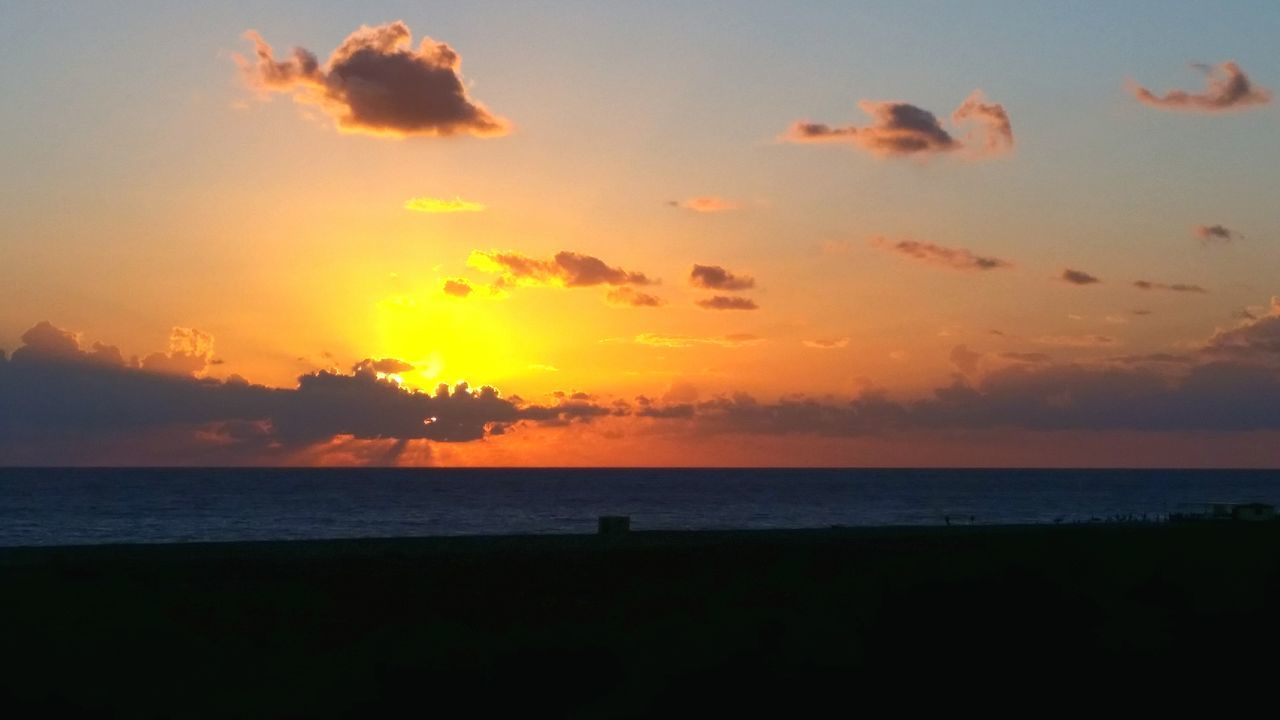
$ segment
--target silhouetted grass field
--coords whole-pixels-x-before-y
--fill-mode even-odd
[[[615,538],[588,536],[454,538],[0,549],[4,705],[102,711],[133,716],[281,716],[364,715],[407,705],[423,714],[460,704],[469,717],[507,710],[539,716],[645,716],[672,712],[802,712],[832,699],[854,708],[875,698],[962,704],[1031,689],[1052,691],[1056,704],[1117,687],[1155,700],[1227,680],[1237,693],[1274,674],[1280,600],[1280,522],[1140,526],[988,527],[632,534]]]

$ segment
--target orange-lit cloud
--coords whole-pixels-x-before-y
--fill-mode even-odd
[[[1273,95],[1267,89],[1253,85],[1247,76],[1237,63],[1228,61],[1215,66],[1196,64],[1192,66],[1206,75],[1206,90],[1198,93],[1181,90],[1172,90],[1163,95],[1158,95],[1144,87],[1131,83],[1130,90],[1140,102],[1161,109],[1179,111],[1219,112],[1243,109],[1269,103]]]
[[[924,156],[951,152],[964,148],[974,155],[987,155],[1005,152],[1012,148],[1013,138],[1010,120],[1002,105],[986,102],[982,91],[975,91],[952,113],[952,122],[958,124],[974,123],[978,126],[961,141],[949,132],[932,112],[906,102],[861,100],[857,106],[874,119],[871,125],[837,127],[805,121],[795,122],[780,138],[785,141],[799,143],[844,143],[884,156]]]
[[[1198,285],[1193,284],[1179,283],[1168,284],[1143,280],[1138,280],[1133,283],[1134,287],[1144,290],[1162,290],[1178,292],[1195,293],[1205,294],[1208,290]]]
[[[691,271],[689,281],[692,286],[707,289],[736,291],[749,289],[755,286],[755,278],[744,275],[736,275],[722,267],[695,264]]]
[[[534,285],[568,287],[585,287],[601,285],[647,285],[655,283],[644,274],[610,266],[598,258],[569,251],[561,251],[549,260],[535,259],[512,251],[473,251],[468,260],[468,265],[481,271],[500,275],[500,283],[514,285]]]
[[[653,295],[637,291],[628,285],[612,289],[606,296],[607,301],[615,306],[636,307],[658,307],[665,304],[661,298]]]
[[[668,205],[685,209],[700,213],[715,213],[735,210],[740,207],[737,202],[714,196],[697,196],[681,201],[669,201]]]
[[[705,309],[714,310],[757,310],[758,306],[755,301],[745,297],[717,295],[709,298],[696,301],[697,305]]]
[[[1095,276],[1087,272],[1068,268],[1063,270],[1059,278],[1062,282],[1075,285],[1087,285],[1100,283],[1102,281]]]
[[[680,335],[670,335],[654,333],[642,333],[634,338],[634,343],[659,347],[682,348],[700,345],[713,345],[725,347],[737,347],[756,344],[763,342],[763,338],[750,334],[732,334],[715,337],[699,337]]]
[[[1035,342],[1046,345],[1065,347],[1095,347],[1114,345],[1117,341],[1110,336],[1100,335],[1074,335],[1068,336],[1057,335],[1053,336],[1042,336],[1036,339]]]
[[[445,279],[441,290],[446,294],[454,297],[463,298],[467,297],[473,293],[474,289],[468,280],[461,278]]]
[[[807,347],[818,349],[835,349],[844,348],[849,345],[850,339],[846,337],[837,339],[825,339],[803,340],[802,344]]]
[[[411,46],[412,35],[405,23],[398,21],[375,27],[364,26],[349,35],[322,66],[312,52],[296,47],[289,58],[277,61],[272,48],[255,30],[247,31],[244,36],[254,44],[254,60],[236,56],[248,82],[260,91],[291,93],[296,101],[317,105],[333,118],[341,131],[391,137],[472,135],[482,137],[500,136],[509,132],[510,122],[489,112],[483,105],[470,98],[460,72],[461,57],[449,45],[424,37],[416,50]]]
[[[932,243],[910,240],[903,240],[894,242],[882,237],[876,237],[870,242],[874,247],[911,258],[918,261],[964,271],[983,271],[1011,267],[1012,263],[998,258],[979,256],[966,249],[944,247]]]
[[[407,210],[431,214],[481,212],[487,208],[481,203],[464,200],[460,198],[448,199],[443,199],[428,197],[416,197],[405,201],[403,207]]]
[[[1200,225],[1193,227],[1193,233],[1202,243],[1209,244],[1221,242],[1224,243],[1243,237],[1238,232],[1220,224],[1210,225],[1211,226]]]

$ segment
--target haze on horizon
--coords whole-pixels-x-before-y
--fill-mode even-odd
[[[1275,214],[1279,7],[1272,3],[1129,3],[1082,12],[1045,3],[987,2],[975,9],[936,3],[811,3],[787,10],[765,2],[631,3],[227,3],[193,9],[129,1],[104,7],[51,2],[0,7],[0,163],[0,349],[0,465],[383,465],[1280,466],[1280,218]]]

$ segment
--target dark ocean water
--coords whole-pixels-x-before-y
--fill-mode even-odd
[[[630,514],[634,529],[723,529],[942,524],[947,515],[955,522],[990,524],[1081,522],[1127,516],[1155,519],[1188,503],[1258,501],[1280,505],[1280,471],[1058,470],[902,470],[424,469],[0,469],[0,546],[137,542],[210,541],[486,534],[593,533],[599,514]]]

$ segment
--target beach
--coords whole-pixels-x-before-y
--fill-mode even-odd
[[[1280,596],[1280,522],[1183,524],[898,528],[720,532],[634,532],[616,536],[570,535],[17,548],[0,549],[7,665],[2,688],[7,705],[137,716],[312,716],[365,714],[410,704],[435,707],[462,703],[472,715],[521,710],[568,717],[645,716],[678,706],[728,712],[799,706],[852,692],[878,694],[903,681],[971,691],[1001,685],[1071,688],[1077,694],[1122,681],[1128,688],[1185,677],[1242,679],[1271,667],[1254,659],[1274,647],[1278,632],[1270,616]]]

